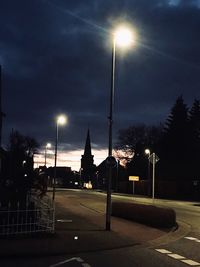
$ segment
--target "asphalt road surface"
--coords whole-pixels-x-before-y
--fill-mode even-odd
[[[115,199],[145,203],[149,203],[165,207],[171,207],[176,211],[178,223],[187,230],[178,236],[176,232],[170,233],[170,237],[166,235],[166,238],[156,242],[146,242],[132,246],[122,247],[117,249],[96,251],[92,252],[80,253],[73,255],[64,255],[43,257],[3,259],[0,263],[0,267],[21,267],[25,266],[32,267],[54,267],[58,266],[65,267],[108,267],[112,266],[117,267],[177,267],[200,266],[200,207],[199,203],[193,202],[174,201],[162,200],[153,200],[139,197],[114,195],[111,197]],[[105,213],[105,194],[99,193],[99,192],[75,190],[63,190],[56,193],[56,197],[59,204],[68,205],[68,209],[70,210],[70,203],[81,203],[83,210],[83,214],[86,209],[90,209],[100,213]],[[79,213],[78,207],[75,212]]]

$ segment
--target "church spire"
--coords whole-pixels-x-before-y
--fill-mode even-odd
[[[83,183],[89,183],[87,182],[91,181],[93,185],[94,184],[94,180],[95,174],[94,176],[95,170],[94,159],[93,159],[94,157],[91,152],[91,148],[90,133],[89,129],[88,128],[86,140],[84,153],[81,158],[81,179]]]
[[[89,129],[88,129],[86,141],[85,146],[84,155],[87,156],[91,156],[92,155],[91,151],[91,147],[90,134]]]

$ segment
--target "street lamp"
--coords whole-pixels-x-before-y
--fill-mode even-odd
[[[149,162],[149,174],[150,172],[150,161],[152,164],[152,197],[154,200],[155,194],[155,166],[158,161],[159,161],[159,157],[153,152],[154,153],[150,154],[150,150],[148,149],[146,149],[145,152],[147,154],[149,154],[149,158],[148,156]]]
[[[110,98],[110,104],[108,120],[109,118],[109,135],[108,154],[108,158],[112,158],[112,135],[113,115],[114,96],[115,82],[115,68],[116,50],[116,46],[122,47],[126,47],[130,45],[134,40],[132,32],[127,28],[123,27],[120,27],[114,32],[113,36],[112,45],[112,56],[111,77]],[[106,215],[106,230],[110,230],[111,229],[110,225],[111,211],[111,192],[112,172],[112,167],[110,163],[109,170],[108,180],[107,189],[107,194]]]
[[[150,155],[150,150],[149,149],[145,149],[145,153],[146,155]]]
[[[56,119],[56,132],[55,147],[55,158],[54,171],[53,186],[53,202],[55,198],[55,194],[56,178],[56,174],[57,158],[57,154],[58,138],[58,133],[59,125],[65,125],[67,122],[67,117],[64,115],[59,115]]]
[[[150,157],[151,153],[149,149],[145,149],[145,153],[148,157],[148,184],[149,182],[148,191],[148,195],[152,194],[151,193],[151,189],[150,176]]]
[[[46,168],[46,163],[47,149],[50,148],[51,148],[51,144],[49,143],[47,143],[45,147],[45,166]]]

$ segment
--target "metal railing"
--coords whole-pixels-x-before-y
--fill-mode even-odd
[[[42,198],[35,194],[36,193],[32,193],[26,196],[26,200],[22,202],[18,201],[17,203],[8,202],[7,205],[0,203],[0,236],[8,236],[13,235],[34,233],[41,232],[45,232],[54,233],[55,227],[55,209],[54,204],[51,199],[47,195]]]

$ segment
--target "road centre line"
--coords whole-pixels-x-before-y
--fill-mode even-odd
[[[171,254],[169,254],[167,255],[175,259],[184,259],[186,258],[178,254],[169,253]]]
[[[168,251],[170,250],[162,249],[154,249],[157,251],[163,254],[168,254],[173,252]]]
[[[179,260],[179,261],[191,266],[200,266],[200,263],[192,260],[190,259],[188,259],[181,255],[172,253],[171,251],[164,249],[155,249],[156,251],[160,253],[168,256],[177,260]]]
[[[197,240],[197,238],[193,237],[184,237],[185,239],[192,240]]]
[[[197,242],[198,243],[200,243],[200,240],[198,238],[192,237],[183,237],[186,239]]]
[[[200,264],[200,263],[196,262],[192,260],[187,259],[185,260],[181,260],[181,262],[183,262],[191,266],[199,266]]]

